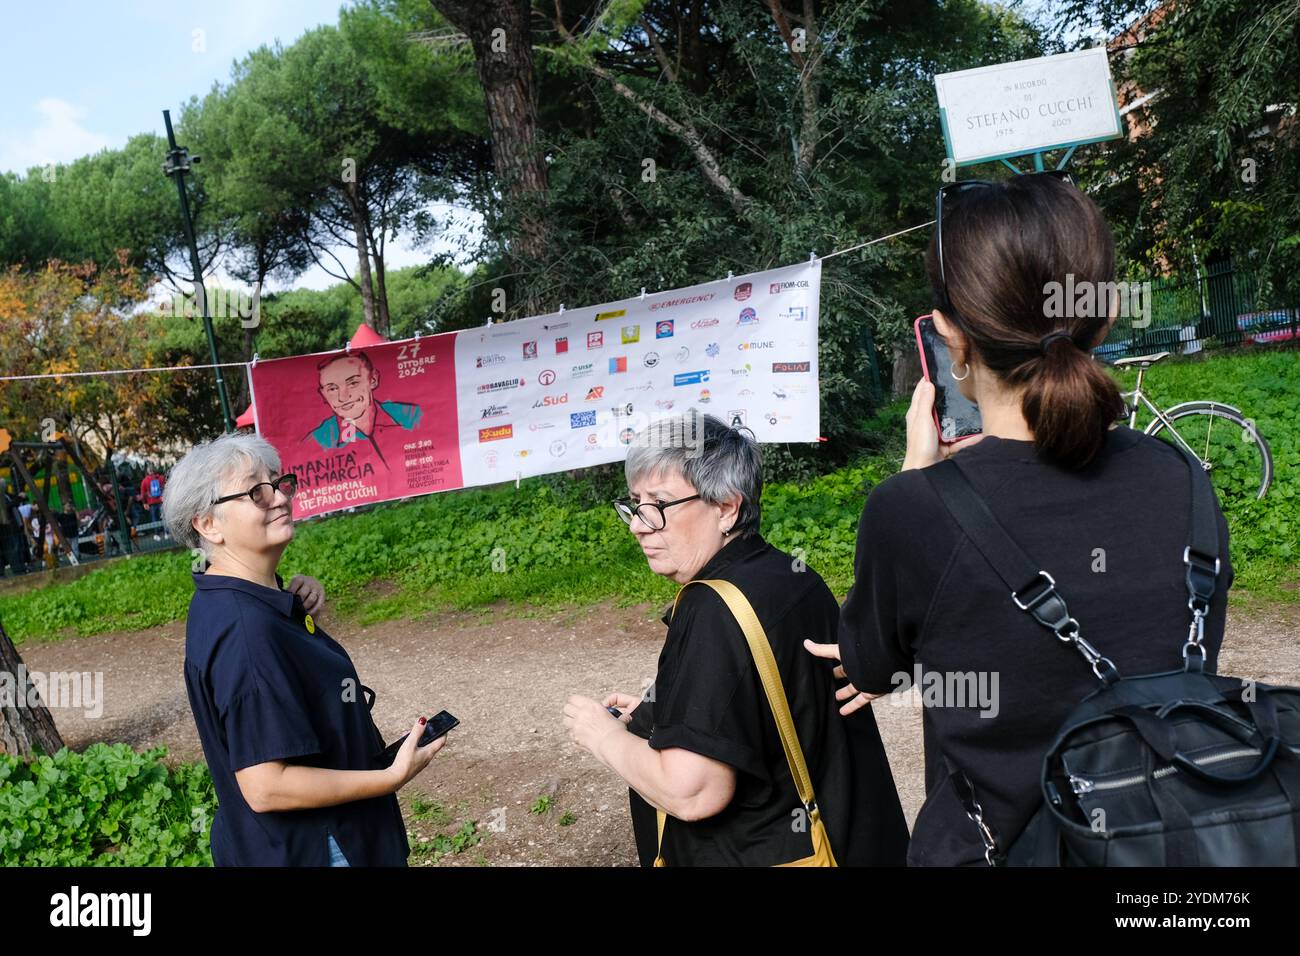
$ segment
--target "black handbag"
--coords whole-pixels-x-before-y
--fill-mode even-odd
[[[1021,833],[1008,845],[985,819],[968,775],[945,758],[950,780],[969,818],[978,826],[990,865],[1065,866],[1290,866],[1300,865],[1300,688],[1272,686],[1208,672],[1202,632],[1220,567],[1212,487],[1198,460],[1180,448],[1193,485],[1190,540],[1183,553],[1191,619],[1181,670],[1123,678],[1113,663],[1083,638],[1050,574],[1037,568],[1001,525],[952,458],[922,470],[962,530],[1006,584],[1016,605],[1080,654],[1102,685],[1072,710],[1046,749],[1040,776],[1042,803]]]

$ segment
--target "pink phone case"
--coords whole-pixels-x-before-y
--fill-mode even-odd
[[[924,378],[933,384],[934,380],[929,369],[919,327],[922,321],[933,317],[929,314],[924,314],[914,319],[914,330]],[[975,437],[980,433],[964,436],[949,440],[944,438],[941,424],[936,409],[932,406],[932,417],[934,421],[939,442],[946,445],[953,445]]]

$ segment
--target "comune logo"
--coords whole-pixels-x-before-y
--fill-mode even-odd
[[[122,893],[81,893],[77,885],[72,885],[69,893],[56,893],[51,898],[50,925],[54,927],[131,927],[135,936],[148,936],[151,931],[151,894],[147,892]]]

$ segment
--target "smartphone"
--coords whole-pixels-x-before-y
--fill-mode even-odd
[[[419,742],[419,746],[425,746],[444,735],[459,724],[459,720],[448,712],[443,710],[427,721]],[[379,757],[382,767],[391,765],[401,747],[410,733],[403,735],[384,749]]]
[[[953,359],[931,316],[927,314],[916,318],[914,325],[924,377],[936,387],[933,413],[940,443],[953,444],[980,434],[982,423],[978,407],[961,393],[959,385],[951,373]]]

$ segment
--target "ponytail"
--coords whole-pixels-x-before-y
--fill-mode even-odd
[[[1062,339],[1048,344],[1045,352],[1036,359],[1037,367],[1029,377],[1022,398],[1021,409],[1027,424],[1034,435],[1035,449],[1044,457],[1069,468],[1081,468],[1093,460],[1103,447],[1108,429],[1125,412],[1125,404],[1115,382],[1088,353],[1081,350],[1068,340]]]
[[[932,239],[926,263],[937,308],[962,332],[981,363],[1006,386],[1020,393],[1021,410],[1040,455],[1067,468],[1082,468],[1103,449],[1108,429],[1126,410],[1116,384],[1087,351],[1104,339],[1114,306],[1114,237],[1100,210],[1086,194],[1053,176],[1026,175],[965,192],[944,214],[943,236],[946,282],[938,271],[936,239]],[[1099,290],[1091,304],[1049,296],[1049,289],[1076,288]]]

